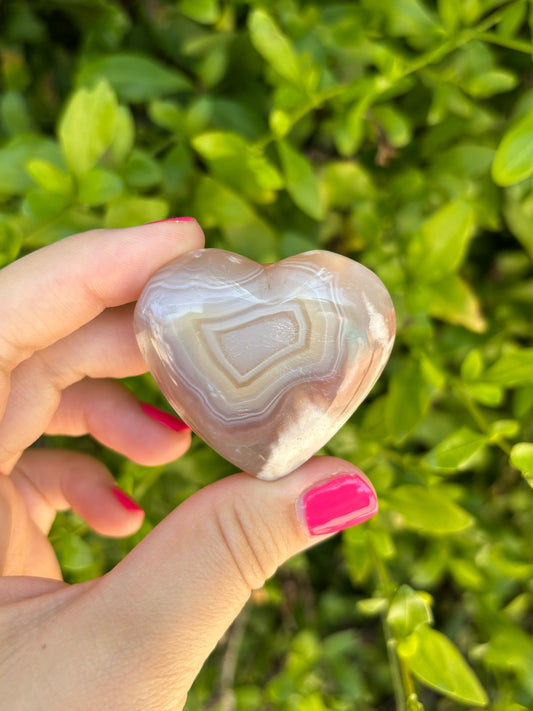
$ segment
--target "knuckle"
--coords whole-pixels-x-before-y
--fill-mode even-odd
[[[32,357],[31,361],[28,365],[35,377],[39,380],[43,380],[55,384],[60,378],[60,370],[57,363],[52,359],[49,358],[46,349],[40,351],[36,351]]]
[[[262,587],[266,580],[271,577],[284,559],[283,553],[273,530],[266,518],[258,510],[251,510],[250,506],[244,501],[238,499],[226,502],[216,511],[216,522],[221,538],[230,557],[247,589],[252,590]]]
[[[5,444],[0,441],[0,476],[5,475],[9,475],[17,462],[21,455],[20,449]]]
[[[33,349],[20,347],[8,337],[6,330],[4,332],[0,337],[0,372],[4,373],[8,375],[23,361],[32,355]]]
[[[72,368],[68,362],[62,356],[61,349],[53,345],[41,350],[35,352],[28,363],[27,379],[32,378],[41,385],[45,383],[58,393],[62,391],[74,382],[84,377]]]

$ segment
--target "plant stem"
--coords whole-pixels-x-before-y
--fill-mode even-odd
[[[382,622],[383,630],[386,642],[387,653],[389,660],[395,700],[396,711],[407,711],[406,696],[404,689],[403,678],[399,658],[396,652],[396,644],[389,627],[385,620],[385,616],[382,614]]]
[[[495,43],[521,52],[532,53],[526,42],[519,40],[500,38],[496,35],[486,31],[502,20],[509,3],[506,3],[474,27],[461,32],[453,39],[448,39],[435,48],[406,64],[403,70],[396,74],[391,78],[383,77],[377,77],[375,86],[364,99],[368,101],[369,105],[382,93],[388,90],[404,78],[424,68],[441,60],[456,49],[474,39]],[[302,118],[315,109],[320,107],[329,100],[348,94],[360,83],[360,77],[344,84],[335,86],[309,98],[290,118],[290,122],[285,134],[286,136]],[[279,137],[270,131],[255,143],[256,148],[262,150]],[[378,83],[381,78],[382,86]]]
[[[494,33],[484,32],[475,33],[476,38],[485,42],[494,44],[513,50],[525,53],[529,55],[533,54],[533,45],[523,40],[512,38],[507,38]]]
[[[388,623],[385,612],[381,614],[382,626],[386,644],[387,653],[390,664],[392,681],[395,699],[396,711],[407,711],[407,698],[416,693],[414,685],[409,669],[398,655],[396,649],[396,640]],[[374,565],[377,581],[384,595],[388,600],[390,606],[394,592],[394,587],[385,563],[376,551],[371,539],[367,536],[367,541],[371,559]]]
[[[410,671],[404,660],[397,654],[401,674],[403,683],[405,688],[406,696],[416,695],[416,691],[413,680],[411,676]]]

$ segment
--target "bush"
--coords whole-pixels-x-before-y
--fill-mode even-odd
[[[448,709],[490,703],[494,711],[522,711],[533,706],[531,619],[531,414],[533,405],[531,329],[533,116],[526,2],[493,0],[363,0],[357,3],[296,0],[189,0],[136,3],[96,0],[5,1],[0,9],[2,69],[0,168],[0,263],[73,233],[100,226],[120,227],[182,214],[193,214],[205,229],[209,243],[267,262],[309,249],[325,248],[353,257],[378,273],[391,292],[398,314],[398,337],[391,362],[368,400],[324,450],[354,461],[370,475],[381,499],[381,512],[373,521],[288,562],[253,598],[203,670],[190,694],[187,709],[292,710]],[[193,491],[233,469],[197,440],[184,458],[167,467],[142,468],[81,438],[78,447],[97,452],[148,511],[142,533],[120,543],[99,538],[72,513],[60,514],[51,533],[67,580],[81,581],[110,569],[149,529]],[[150,376],[127,381],[139,397],[163,404]]]

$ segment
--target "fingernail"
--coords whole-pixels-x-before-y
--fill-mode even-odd
[[[357,474],[341,473],[331,479],[319,483],[301,495],[296,504],[299,517],[311,535],[316,536],[323,535],[340,531],[363,522],[372,517],[378,511],[378,505],[376,493],[366,479]]]
[[[190,428],[187,424],[177,417],[148,403],[141,402],[140,404],[144,413],[161,424],[177,432],[185,431],[189,431]]]
[[[194,217],[170,217],[172,218],[167,218],[160,220],[152,222],[146,223],[148,225],[156,224],[166,222],[194,222],[196,221]]]
[[[112,489],[112,493],[118,501],[126,510],[131,511],[143,511],[142,507],[141,507],[127,494],[115,485]]]

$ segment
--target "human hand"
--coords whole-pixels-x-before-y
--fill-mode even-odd
[[[150,418],[131,394],[112,379],[146,372],[132,328],[132,304],[153,272],[169,260],[203,244],[203,236],[196,222],[166,222],[121,230],[101,230],[71,237],[25,257],[0,272],[0,415],[0,571],[0,700],[9,711],[86,711],[101,708],[148,711],[183,708],[189,687],[208,655],[244,605],[252,589],[260,587],[283,561],[335,531],[368,519],[377,509],[375,493],[365,476],[349,463],[329,457],[315,458],[281,481],[264,482],[240,473],[197,492],[164,520],[110,574],[73,587],[62,582],[58,562],[46,537],[57,510],[72,507],[98,532],[119,537],[133,532],[142,524],[142,510],[114,490],[114,479],[101,463],[81,453],[29,447],[42,433],[76,435],[87,433],[141,464],[161,464],[176,458],[187,449],[190,439],[188,431],[174,431]]]

